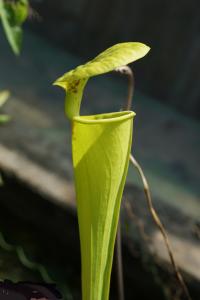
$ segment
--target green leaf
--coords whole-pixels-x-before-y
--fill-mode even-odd
[[[6,2],[2,0],[0,0],[0,16],[5,33],[8,41],[12,49],[15,54],[19,54],[20,52],[22,41],[22,29],[21,27],[23,23],[26,19],[28,15],[28,1],[26,0],[19,0],[16,2]]]
[[[6,122],[10,121],[11,117],[9,115],[5,115],[1,114],[0,117],[0,124],[6,123]]]
[[[1,91],[0,94],[0,107],[2,107],[5,103],[9,97],[10,96],[10,92],[7,90],[3,90],[5,91]],[[2,124],[7,122],[11,119],[10,116],[3,114],[2,116],[0,113],[0,124]]]
[[[1,91],[0,94],[0,107],[3,106],[8,99],[10,95],[10,92],[7,90],[3,90],[5,91]]]
[[[21,25],[24,23],[28,16],[28,0],[18,0],[14,6],[14,10],[15,14],[14,13],[15,22],[16,24]]]
[[[77,67],[77,68],[66,73],[55,81],[54,84],[59,86],[65,89],[67,93],[66,98],[66,102],[65,106],[66,114],[70,120],[74,118],[72,117],[79,115],[81,101],[84,87],[90,77],[98,75],[109,72],[121,66],[126,65],[139,59],[146,55],[150,49],[149,47],[144,44],[137,42],[130,42],[124,43],[117,44],[109,48],[100,54],[92,60],[85,64]]]
[[[82,270],[82,300],[108,300],[109,296],[110,279],[115,241],[121,201],[123,191],[127,173],[130,152],[132,140],[133,112],[119,112],[92,116],[86,116],[74,117],[73,121],[72,140],[72,148],[75,183],[79,225],[81,246]]]

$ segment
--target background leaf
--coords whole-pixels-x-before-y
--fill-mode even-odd
[[[6,90],[2,91],[0,93],[0,107],[2,107],[5,103],[9,97],[10,96],[10,92]],[[4,115],[0,115],[0,124],[8,122],[10,120],[10,116],[8,115],[2,114]]]
[[[3,90],[5,91],[1,91],[0,94],[0,107],[3,106],[5,102],[6,102],[10,95],[10,92],[7,90]]]
[[[28,1],[26,0],[20,0],[16,2],[6,2],[2,0],[0,0],[0,15],[3,27],[8,41],[12,49],[15,54],[19,54],[20,52],[22,40],[22,29],[21,27],[23,23],[26,19],[28,15]]]
[[[8,115],[0,115],[0,124],[2,124],[7,122],[12,118]]]

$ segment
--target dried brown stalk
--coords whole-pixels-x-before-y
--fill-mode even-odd
[[[153,205],[150,191],[148,183],[146,178],[140,165],[133,156],[131,153],[130,158],[130,160],[133,166],[135,167],[139,174],[142,180],[144,189],[145,197],[146,195],[147,204],[153,220],[156,225],[159,229],[163,237],[164,242],[168,252],[170,259],[174,272],[175,275],[185,296],[188,300],[192,300],[186,285],[175,261],[172,249],[171,248],[169,241],[168,236],[164,227]]]
[[[150,213],[154,222],[158,228],[161,233],[162,234],[165,245],[168,252],[173,269],[178,282],[187,300],[192,300],[186,285],[175,261],[172,249],[171,248],[167,234],[163,224],[162,223],[153,205],[150,191],[148,183],[143,171],[140,165],[137,161],[133,156],[131,153],[130,158],[130,160],[133,166],[135,167],[139,174],[142,180],[147,203]],[[134,90],[134,77],[132,69],[128,66],[121,66],[114,71],[116,71],[127,76],[128,78],[128,94],[126,104],[124,108],[125,110],[129,110],[131,109],[132,101]],[[122,268],[122,258],[118,257],[118,263],[121,263],[121,270]],[[119,256],[121,255],[121,251],[118,255]],[[122,285],[119,289],[124,287]],[[123,299],[119,297],[119,300]],[[116,243],[119,244],[119,241]]]
[[[124,289],[123,272],[122,254],[122,249],[121,232],[121,222],[119,222],[118,225],[117,235],[115,247],[116,263],[116,271],[118,287],[118,299],[121,300],[125,300]]]
[[[117,278],[118,296],[118,300],[125,300],[124,284],[123,277],[123,269],[122,252],[121,233],[121,223],[119,219],[117,234],[115,246],[115,258],[116,272]],[[123,109],[126,110],[131,110],[132,98],[134,91],[134,76],[132,70],[127,66],[122,66],[114,70],[121,74],[127,75],[129,83],[128,84],[128,92],[127,99],[124,105]]]
[[[115,71],[123,75],[126,75],[128,78],[128,94],[125,103],[123,107],[123,110],[131,110],[133,94],[134,94],[134,89],[135,83],[134,85],[135,80],[134,79],[134,75],[131,68],[128,66],[122,66],[117,68],[116,67]]]

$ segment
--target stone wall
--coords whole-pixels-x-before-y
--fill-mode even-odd
[[[75,0],[71,1],[61,0],[45,0],[33,2],[33,5],[41,16],[42,22],[32,22],[32,27],[52,40],[78,55],[89,58],[96,54],[100,51],[113,44],[122,41],[141,41],[150,45],[152,49],[150,54],[142,61],[135,63],[134,67],[136,74],[138,88],[149,95],[155,97],[176,107],[180,110],[197,117],[200,117],[200,88],[199,84],[200,76],[200,20],[199,16],[200,6],[200,2],[191,0],[179,0],[175,1],[155,0],[142,0],[138,1],[130,0]]]

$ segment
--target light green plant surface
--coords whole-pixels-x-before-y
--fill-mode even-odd
[[[20,53],[22,41],[22,25],[27,18],[28,16],[28,0],[19,0],[15,2],[14,1],[10,2],[2,0],[0,0],[0,16],[5,33],[8,41],[14,53],[17,55]]]
[[[149,47],[141,43],[122,43],[113,46],[105,51],[89,62],[70,71],[58,79],[54,84],[60,86],[66,90],[65,108],[67,117],[72,121],[72,151],[79,225],[81,246],[82,268],[82,300],[105,300],[109,299],[110,279],[113,258],[113,254],[122,195],[126,178],[132,141],[132,133],[134,112],[128,111],[87,116],[79,116],[83,91],[87,82],[90,77],[106,73],[126,64],[130,63],[144,56],[149,51]]]
[[[94,299],[98,300],[103,299],[108,299],[113,253],[121,199],[127,172],[132,136],[132,122],[134,114],[132,111],[95,116],[83,117],[75,117],[73,124],[73,136],[72,140],[73,160],[75,179],[76,193],[78,205],[78,215],[80,231],[81,247],[82,259],[83,299]]]

